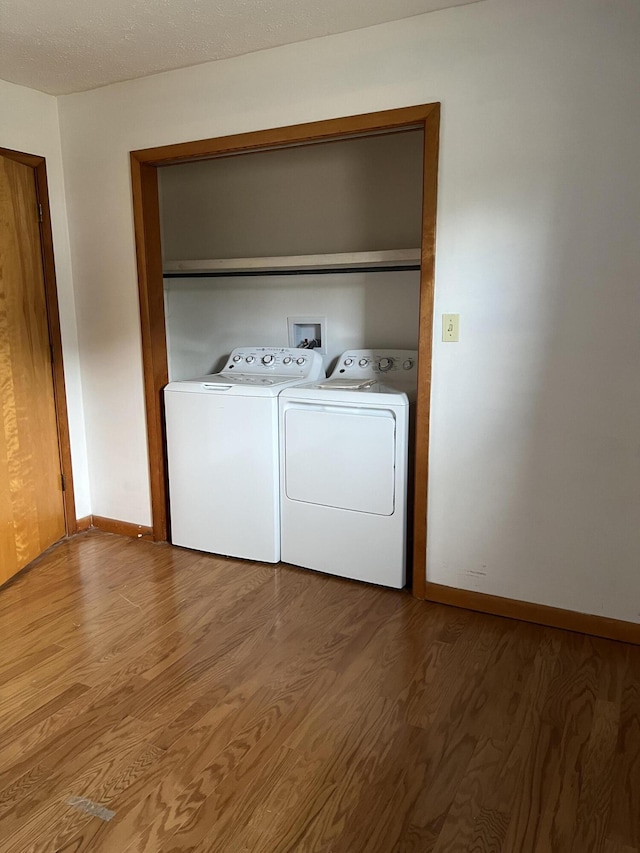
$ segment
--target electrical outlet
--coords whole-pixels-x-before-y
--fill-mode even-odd
[[[459,342],[459,314],[443,314],[442,317],[443,321],[442,334],[442,338],[443,342]]]

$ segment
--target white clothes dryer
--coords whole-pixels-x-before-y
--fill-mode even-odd
[[[285,562],[335,575],[401,589],[406,583],[406,550],[409,419],[410,398],[416,398],[417,352],[402,350],[355,350],[344,352],[329,379],[283,390],[279,398],[280,419],[281,509],[281,558]]]
[[[170,382],[164,390],[169,491],[171,539],[173,544],[202,551],[241,558],[274,563],[280,560],[280,502],[278,450],[278,395],[283,388],[321,378],[325,375],[321,356],[313,351],[275,347],[244,347],[233,350],[222,372],[191,380]]]

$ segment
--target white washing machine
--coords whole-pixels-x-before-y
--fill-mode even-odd
[[[234,349],[221,373],[190,380],[170,382],[164,391],[171,530],[171,542],[176,545],[217,554],[274,563],[280,560],[280,520],[278,438],[278,395],[283,388],[323,378],[325,374],[321,355],[312,351],[274,347],[248,347]]]
[[[357,350],[344,352],[329,379],[283,390],[279,397],[281,458],[281,558],[285,562],[335,575],[402,589],[406,581],[407,497],[410,399],[416,399],[417,352],[404,350]]]

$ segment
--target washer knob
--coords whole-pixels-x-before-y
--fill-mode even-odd
[[[358,363],[358,364],[360,367],[364,367],[368,365],[369,361],[369,360],[365,358],[361,358]]]
[[[239,355],[237,355],[233,357],[233,362],[237,363],[238,362],[242,360],[242,357]]]
[[[287,365],[291,364],[292,360],[292,358],[288,356],[286,356],[283,360],[283,364],[286,365]]]
[[[393,364],[393,359],[386,357],[384,357],[379,360],[378,366],[381,372],[386,372],[391,368]]]
[[[274,355],[267,354],[262,357],[262,362],[264,365],[268,365],[274,362]]]
[[[254,356],[250,355],[246,357],[246,362],[249,363],[249,364],[254,362],[255,360]]]
[[[344,365],[346,366],[350,366],[352,365],[354,360],[351,358],[346,358],[344,361]]]
[[[408,359],[403,362],[403,367],[405,370],[409,370],[413,368],[414,364],[414,362],[412,359]]]
[[[300,357],[296,359],[296,364],[300,365],[304,365],[306,361],[307,360],[303,357]]]

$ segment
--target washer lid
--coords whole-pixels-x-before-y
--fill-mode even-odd
[[[165,391],[192,393],[206,393],[235,396],[258,396],[277,397],[281,389],[301,383],[301,379],[295,377],[275,374],[265,375],[234,373],[222,373],[203,376],[194,379],[173,381],[165,387]]]
[[[253,373],[233,373],[224,372],[210,377],[205,377],[204,386],[222,384],[246,386],[268,387],[289,384],[297,380],[294,377],[274,374],[266,376]]]

